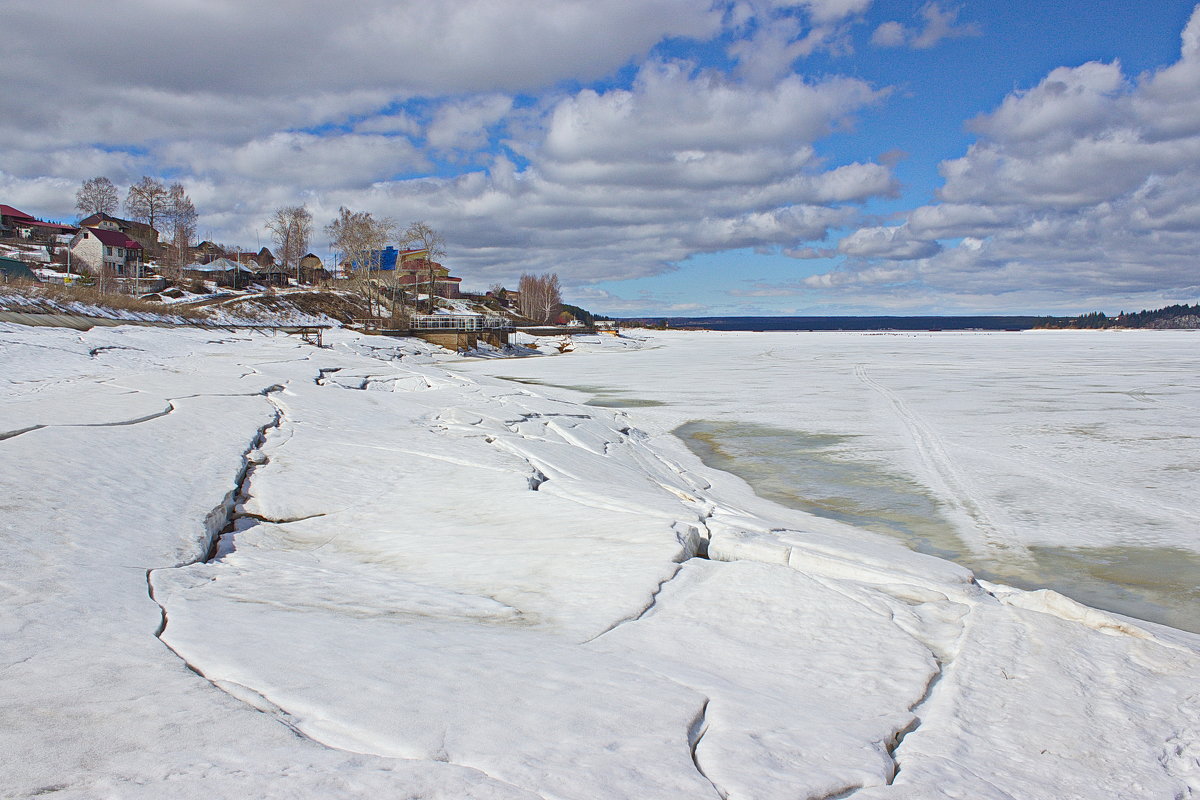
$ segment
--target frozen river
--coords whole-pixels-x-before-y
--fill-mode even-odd
[[[592,404],[630,408],[674,431],[709,465],[742,477],[763,497],[826,519],[901,538],[917,550],[954,559],[987,578],[1027,588],[1051,587],[1090,605],[1195,631],[1200,627],[1200,334],[1184,331],[1005,333],[658,333],[647,350],[463,365],[465,369],[566,387],[591,395]]]
[[[1075,572],[1185,625],[1187,606],[1169,588],[1194,585],[1194,338],[1186,334],[927,336],[677,334],[579,340],[569,356],[469,362],[422,342],[329,330],[324,349],[285,335],[125,326],[86,330],[0,326],[0,751],[0,796],[145,799],[422,797],[431,800],[619,800],[641,798],[924,800],[933,797],[1022,800],[1200,797],[1200,636],[1091,609],[1052,591],[1024,591],[981,580],[961,566],[900,545],[1059,580]],[[583,391],[493,380],[481,372],[594,388]]]

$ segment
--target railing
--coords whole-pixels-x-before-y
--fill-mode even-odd
[[[352,318],[351,323],[362,328],[366,331],[378,330],[386,327],[390,320],[384,318],[372,317],[370,318]]]
[[[466,315],[414,315],[411,320],[411,328],[417,330],[498,330],[509,329],[513,327],[511,320],[496,316]]]

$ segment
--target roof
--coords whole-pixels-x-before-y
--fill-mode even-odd
[[[120,232],[107,229],[88,227],[87,232],[95,235],[98,240],[103,244],[107,246],[112,246],[121,247],[132,250],[138,250],[142,249],[142,245],[131,239],[125,234]]]
[[[104,221],[109,221],[127,226],[140,225],[144,223],[139,223],[129,220],[112,216],[103,212],[96,212],[80,221],[81,226],[89,227],[97,222]]]
[[[0,204],[0,215],[13,217],[25,220],[33,220],[34,218],[30,215],[20,211],[8,205]]]
[[[36,276],[26,264],[16,259],[4,257],[0,257],[0,275],[4,275],[8,279],[18,278],[32,280],[36,280]]]
[[[40,227],[57,229],[67,231],[74,231],[78,230],[76,227],[58,223],[54,223],[33,219],[22,219],[19,224]]]
[[[0,204],[0,215],[10,217],[20,221],[20,224],[48,228],[52,228],[73,231],[77,229],[73,226],[56,223],[41,221],[28,214],[8,205]]]
[[[190,264],[182,269],[192,272],[209,272],[213,273],[230,272],[237,270],[246,273],[253,273],[253,271],[244,265],[239,264],[227,258],[221,257],[207,264],[202,264],[196,263]]]

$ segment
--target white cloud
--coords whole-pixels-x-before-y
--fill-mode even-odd
[[[192,176],[232,175],[262,183],[281,183],[315,189],[369,185],[383,175],[427,167],[427,162],[407,138],[381,135],[349,134],[338,136],[321,136],[297,133],[277,133],[232,147],[206,147],[194,141],[175,142],[161,149],[161,157],[165,163],[174,164]]]
[[[1197,6],[1184,33],[1180,60],[1167,68],[1132,79],[1124,77],[1118,65],[1093,63],[1055,69],[1033,89],[1013,93],[994,111],[971,123],[980,138],[963,157],[943,163],[939,203],[912,210],[905,225],[887,229],[865,228],[846,237],[838,248],[850,258],[840,270],[814,280],[848,288],[917,280],[925,290],[966,297],[1058,298],[1080,303],[1107,297],[1111,305],[1133,307],[1152,298],[1191,302],[1200,294],[1197,254],[1200,250],[1200,44],[1200,10]],[[952,245],[938,253],[921,253],[918,245],[948,239]]]
[[[873,227],[860,229],[841,239],[837,248],[839,252],[850,257],[867,258],[880,258],[892,260],[911,260],[931,257],[941,251],[942,247],[935,241],[914,237],[907,225],[892,227]]]
[[[929,49],[946,39],[981,35],[979,27],[975,23],[958,24],[959,7],[946,7],[934,0],[923,4],[918,13],[922,23],[916,26],[908,26],[896,21],[888,21],[881,24],[874,31],[870,42],[879,47],[899,47],[906,46],[915,49]]]
[[[735,21],[734,27],[748,30],[748,35],[735,39],[727,49],[728,54],[738,65],[738,76],[756,84],[767,84],[789,73],[797,60],[823,50],[839,55],[852,52],[849,29],[871,5],[872,0],[761,0],[738,4],[731,15]]]
[[[449,102],[439,107],[426,131],[426,140],[429,146],[440,151],[468,150],[483,147],[488,142],[488,130],[506,117],[513,108],[513,99],[507,95],[491,94]]]
[[[305,201],[320,229],[341,204],[406,221],[426,218],[448,235],[455,269],[483,284],[534,269],[555,269],[570,284],[655,274],[696,253],[742,248],[797,249],[855,221],[858,203],[897,191],[890,165],[828,162],[817,157],[814,143],[849,126],[853,115],[881,101],[888,92],[849,77],[810,80],[765,69],[752,80],[645,57],[654,45],[670,37],[710,38],[741,23],[780,37],[779,62],[832,43],[871,0],[811,0],[730,7],[705,0],[453,0],[431,5],[367,0],[348,9],[310,0],[289,0],[264,6],[221,0],[192,4],[115,0],[102,9],[55,0],[14,0],[5,8],[7,91],[0,95],[0,138],[7,145],[0,182],[6,202],[69,216],[78,181],[104,173],[123,187],[146,173],[184,181],[201,212],[201,235],[230,243],[257,244],[270,209]],[[115,60],[106,42],[127,40],[129,19],[137,19],[137,47]],[[636,78],[613,88],[577,88],[614,75],[637,62]]]
[[[872,34],[871,42],[877,46],[886,47],[899,47],[904,45],[908,38],[908,31],[904,25],[895,21],[887,21],[879,25]]]

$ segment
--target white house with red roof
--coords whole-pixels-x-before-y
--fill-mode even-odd
[[[101,270],[118,277],[139,277],[144,274],[142,245],[122,232],[105,228],[83,227],[72,239],[69,246],[73,265],[94,275],[101,275]]]

